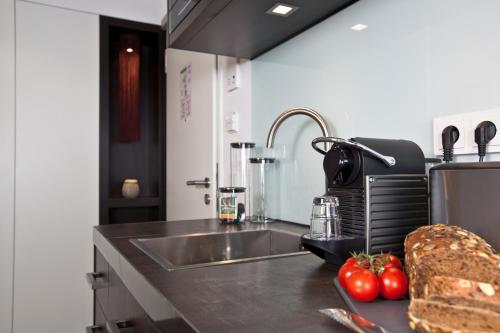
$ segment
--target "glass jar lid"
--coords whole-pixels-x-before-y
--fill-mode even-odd
[[[246,188],[244,187],[219,187],[219,192],[224,193],[241,193],[245,192]]]

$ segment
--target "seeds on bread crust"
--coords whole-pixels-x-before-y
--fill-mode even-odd
[[[492,285],[488,283],[479,282],[478,284],[479,288],[485,295],[490,296],[490,297],[495,295],[495,291]]]
[[[458,283],[461,288],[471,288],[472,286],[472,285],[471,281],[467,280],[460,279]]]

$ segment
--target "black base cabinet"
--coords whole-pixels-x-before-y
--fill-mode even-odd
[[[94,296],[94,326],[87,327],[87,333],[96,333],[100,332],[113,333],[160,333],[165,331],[158,328],[148,316],[125,286],[111,266],[106,261],[100,252],[96,248],[95,255],[95,273],[91,273],[94,277],[92,287],[95,291]]]

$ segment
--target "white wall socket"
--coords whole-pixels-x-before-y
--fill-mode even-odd
[[[226,85],[226,90],[229,92],[233,91],[239,88],[240,88],[241,84],[240,75],[240,69],[239,60],[236,58],[230,58],[228,61],[226,69],[225,77]]]
[[[477,154],[477,145],[474,140],[474,132],[477,125],[483,121],[490,121],[495,124],[499,133],[498,133],[488,145],[487,152],[500,152],[500,108],[486,110],[434,118],[433,124],[434,148],[434,152],[436,156],[441,156],[443,152],[442,145],[442,139],[441,135],[444,128],[450,125],[457,127],[460,133],[460,136],[454,147],[454,154],[456,155]]]

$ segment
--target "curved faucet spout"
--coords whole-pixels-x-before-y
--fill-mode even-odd
[[[311,118],[321,127],[322,133],[324,137],[330,137],[328,126],[324,118],[317,112],[309,108],[303,107],[293,108],[287,110],[278,116],[272,125],[268,133],[266,147],[271,148],[273,147],[276,133],[281,124],[288,118],[297,115],[303,115],[307,116]],[[325,142],[325,149],[327,149],[327,145]]]

